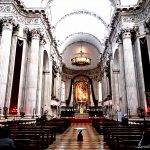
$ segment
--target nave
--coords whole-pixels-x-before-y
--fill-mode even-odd
[[[85,149],[94,150],[110,150],[108,146],[104,143],[103,139],[103,135],[98,134],[96,130],[93,128],[91,123],[72,123],[70,127],[62,134],[57,135],[57,138],[55,142],[51,145],[45,150],[87,150]],[[86,130],[83,130],[82,133],[83,137],[83,141],[77,141],[77,136],[78,132],[74,129],[78,127],[86,128]]]

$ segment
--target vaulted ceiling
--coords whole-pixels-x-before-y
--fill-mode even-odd
[[[96,63],[97,65],[102,52],[103,52],[105,40],[109,33],[110,29],[109,25],[111,21],[115,8],[119,5],[127,5],[136,4],[138,0],[83,0],[32,0],[32,2],[37,1],[33,6],[37,5],[43,7],[47,9],[49,14],[49,18],[53,27],[53,34],[56,39],[58,46],[59,53],[61,54],[64,62],[68,68],[77,69],[90,69],[96,67]],[[91,66],[85,67],[76,67],[71,64],[71,58],[75,56],[79,51],[81,41],[83,44],[84,42],[85,52],[88,57],[92,58]],[[23,0],[27,7],[28,6],[32,7],[31,0]]]

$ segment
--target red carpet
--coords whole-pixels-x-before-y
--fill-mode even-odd
[[[71,121],[71,123],[92,123],[93,118],[94,119],[100,120],[103,118],[101,117],[96,117],[82,118],[68,117],[64,117],[67,119]]]

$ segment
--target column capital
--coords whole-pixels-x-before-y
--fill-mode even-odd
[[[150,33],[150,18],[148,19],[144,22],[144,24],[145,32],[148,33]]]
[[[134,41],[134,39],[135,39],[138,34],[139,36],[139,27],[137,26],[133,26],[133,28],[128,28],[122,29],[118,37],[119,37],[118,39],[118,41],[120,37],[120,40],[122,37],[122,40],[126,38],[131,38],[132,41]],[[119,42],[120,42],[121,41],[119,41]]]
[[[28,28],[24,28],[23,31],[23,36],[26,37],[27,37],[28,32],[29,34],[29,29]]]
[[[44,34],[41,34],[40,37],[40,45],[45,45],[46,43],[46,41],[44,37]]]
[[[123,39],[126,38],[131,38],[131,30],[133,29],[129,28],[126,28],[121,30],[121,34]]]
[[[121,44],[123,43],[122,38],[122,33],[120,33],[122,32],[118,33],[116,40],[116,43]]]
[[[18,23],[17,26],[16,24],[13,28],[13,34],[17,34],[19,30],[20,27]]]
[[[14,25],[15,25],[15,20],[11,17],[3,17],[2,20],[2,26],[3,28],[12,30]]]
[[[37,29],[35,28],[30,31],[31,33],[31,38],[41,39],[40,38],[40,29],[39,28]]]
[[[29,43],[31,40],[31,35],[29,29],[30,28],[24,28],[23,31],[23,37],[28,40]]]

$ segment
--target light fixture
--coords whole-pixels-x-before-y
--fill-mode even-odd
[[[83,55],[86,53],[83,53],[82,48],[82,42],[81,44],[81,49],[79,55],[79,56],[74,57],[71,59],[72,65],[81,66],[86,66],[91,64],[91,58],[89,58]]]

